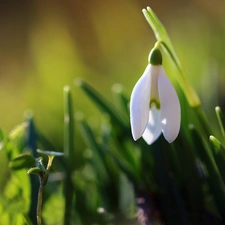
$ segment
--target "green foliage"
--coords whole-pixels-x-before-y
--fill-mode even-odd
[[[27,172],[29,174],[34,174],[38,175],[43,171],[38,167],[32,167],[34,168],[30,168]]]
[[[22,154],[10,161],[9,166],[10,168],[14,170],[27,169],[31,167],[34,167],[36,164],[34,157],[28,154]]]

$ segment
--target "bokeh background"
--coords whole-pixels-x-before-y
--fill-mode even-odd
[[[40,1],[36,0],[2,1],[0,3],[0,95],[1,102],[0,118],[0,127],[7,132],[23,119],[24,110],[30,109],[34,112],[37,125],[60,149],[62,145],[63,119],[63,88],[65,84],[72,87],[76,111],[82,111],[92,119],[94,123],[98,124],[98,117],[92,116],[97,114],[95,108],[74,84],[74,80],[79,77],[85,80],[95,87],[104,95],[110,97],[110,89],[114,83],[121,83],[129,95],[134,84],[145,68],[149,51],[153,47],[155,40],[153,33],[144,18],[141,11],[144,7],[149,6],[153,9],[166,27],[168,31],[179,57],[187,72],[188,78],[202,98],[204,104],[215,106],[219,103],[223,108],[224,102],[225,46],[224,42],[225,34],[225,3],[221,0],[212,1],[208,0],[173,0],[169,1],[159,0],[109,0],[105,1],[97,0],[92,1],[70,0],[61,1],[57,0]]]
[[[28,110],[32,110],[36,127],[54,146],[57,151],[63,151],[63,86],[70,85],[76,113],[82,112],[92,126],[98,127],[102,119],[99,112],[94,105],[76,85],[76,79],[81,77],[110,100],[112,99],[111,89],[115,83],[121,83],[126,92],[129,96],[133,87],[147,65],[147,57],[156,40],[141,11],[145,7],[150,6],[165,26],[188,76],[188,79],[200,96],[203,106],[212,125],[215,120],[214,106],[220,105],[223,112],[225,108],[225,4],[224,0],[156,0],[95,0],[91,1],[73,0],[48,0],[44,1],[36,0],[0,0],[0,98],[1,102],[0,115],[0,128],[7,133],[24,119],[24,113]],[[82,166],[83,151],[86,146],[82,138],[77,123],[76,128],[76,150],[81,153],[76,155],[75,162],[78,168]],[[0,187],[5,185],[8,172],[0,170]],[[6,168],[8,163],[3,156],[0,160],[2,168]],[[53,205],[56,198],[52,198]]]

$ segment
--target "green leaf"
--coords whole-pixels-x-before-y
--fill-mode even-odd
[[[26,131],[26,137],[24,138],[25,140],[25,146],[28,150],[32,152],[32,154],[35,158],[39,157],[37,155],[36,148],[37,150],[37,138],[36,129],[34,121],[33,114],[30,110],[29,110],[25,112],[25,119],[28,124]]]
[[[224,118],[221,112],[221,110],[219,106],[218,105],[215,109],[216,114],[217,118],[220,128],[221,132],[223,136],[224,137],[225,137],[225,133],[224,128],[225,123]]]
[[[40,175],[40,173],[42,173],[41,169],[38,167],[34,167],[30,169],[26,172],[29,174],[33,174]]]
[[[117,83],[112,86],[112,90],[113,96],[115,100],[115,104],[119,110],[123,113],[124,117],[126,117],[127,121],[129,118],[129,101],[128,96],[124,93],[124,89],[122,85]]]
[[[53,191],[51,191],[51,195],[49,196],[48,201],[45,201],[45,203],[43,207],[43,213],[42,213],[45,224],[56,224],[54,225],[59,224],[63,225],[62,224],[64,208],[64,196],[62,195],[61,188],[60,190],[58,186],[57,189]],[[54,213],[52,213],[53,207],[54,209]]]
[[[25,225],[33,225],[28,215],[24,214],[23,213],[23,217]]]
[[[165,53],[166,53],[175,66],[177,70],[174,74],[179,84],[184,92],[189,103],[191,107],[196,107],[200,105],[201,105],[201,103],[197,94],[193,88],[191,86],[186,78],[184,74],[184,72],[178,57],[177,56],[172,44],[166,30],[161,22],[157,17],[156,15],[150,7],[147,7],[147,9],[148,10],[144,9],[142,11],[147,21],[151,27],[158,41],[156,44],[158,46],[160,45]]]
[[[188,206],[188,212],[190,220],[192,225],[196,225],[201,224],[202,218],[202,213],[204,209],[204,195],[202,191],[202,187],[203,183],[202,177],[199,176],[199,172],[198,163],[200,163],[191,147],[190,142],[187,138],[186,133],[181,129],[179,136],[172,146],[170,146],[175,148],[172,151],[168,148],[169,158],[170,156],[172,161],[171,165],[175,171],[174,175],[177,174],[176,178],[177,177],[180,182],[180,186],[185,189],[186,197],[185,199]]]
[[[188,224],[187,214],[184,202],[181,197],[181,193],[179,193],[177,185],[175,180],[174,180],[172,172],[169,165],[169,159],[168,155],[170,150],[170,146],[165,141],[162,135],[159,139],[150,146],[150,149],[145,150],[151,150],[150,153],[153,157],[154,165],[152,171],[155,181],[157,185],[157,193],[160,199],[162,210],[166,213],[164,215],[168,225],[176,225],[183,224],[187,225]]]
[[[35,161],[34,157],[28,154],[22,154],[15,158],[11,161],[10,160],[9,167],[14,170],[27,169],[31,167],[34,167],[36,165],[36,161]]]
[[[20,154],[24,147],[24,146],[22,143],[24,139],[22,135],[23,135],[26,130],[28,123],[26,122],[24,122],[14,128],[9,134],[8,136],[3,139],[3,135],[0,131],[0,140],[1,138],[0,146],[0,150],[6,150],[9,160],[10,160],[18,156],[18,154]]]
[[[101,179],[105,180],[109,179],[109,175],[110,175],[109,169],[105,161],[105,157],[104,153],[101,148],[101,146],[97,143],[96,136],[90,127],[84,119],[81,119],[80,122],[81,131],[83,134],[83,136],[87,142],[88,145],[92,152],[91,160],[93,164],[93,166],[96,170],[96,172],[100,175],[98,176],[102,178]]]
[[[165,28],[159,19],[150,7],[147,7],[147,11],[146,9],[143,9],[142,11],[147,21],[151,27],[155,35],[156,39],[160,42],[161,42],[165,43],[165,47],[166,45],[168,49],[167,50],[171,51],[172,54],[170,54],[174,57],[173,62],[174,60],[175,64],[178,64],[178,68],[180,67],[178,57],[177,57],[171,42],[167,32]]]
[[[70,88],[67,86],[65,86],[64,89],[64,149],[65,157],[70,169],[74,168],[74,122],[73,107],[71,93]]]
[[[121,129],[126,131],[129,130],[129,121],[121,115],[118,111],[112,104],[112,103],[107,100],[99,93],[93,88],[85,82],[81,80],[78,80],[77,85],[79,85],[82,89],[93,101],[102,111],[108,113],[113,121],[116,122],[116,123]]]
[[[23,133],[27,127],[28,125],[28,123],[26,122],[24,122],[14,128],[9,134],[9,139],[12,140],[13,140],[22,134],[23,134]]]
[[[218,168],[213,157],[210,153],[210,149],[207,149],[206,145],[204,145],[200,135],[196,129],[195,130],[194,126],[190,126],[190,129],[194,145],[194,148],[199,157],[203,164],[205,164],[206,168],[207,168],[208,174],[207,180],[213,196],[217,207],[223,221],[224,223],[225,221],[225,207],[224,209],[225,201],[225,186],[222,178]],[[212,149],[216,147],[217,151],[218,149],[218,143],[216,142],[212,143],[210,140],[212,152],[213,151],[215,151]]]
[[[224,148],[219,141],[215,137],[211,136],[210,137],[210,141],[211,145],[214,158],[221,175],[223,179],[223,180],[225,184],[225,150]]]
[[[107,151],[114,160],[117,165],[120,169],[127,177],[133,184],[138,184],[142,185],[141,184],[139,177],[136,173],[137,172],[133,171],[131,167],[127,164],[125,160],[121,160],[123,159],[121,158],[113,152],[109,150]]]
[[[24,137],[25,145],[26,150],[31,153],[34,158],[36,159],[38,156],[36,151],[37,147],[37,139],[39,139],[39,137],[37,137],[36,128],[32,111],[28,110],[24,112],[24,118],[28,125],[26,129],[26,136]],[[27,177],[29,178],[31,186],[30,188],[31,192],[29,197],[31,202],[29,206],[30,207],[29,212],[28,214],[29,218],[33,224],[36,224],[37,219],[36,218],[37,197],[39,189],[39,181],[38,177],[32,175],[28,176]]]
[[[147,9],[148,10],[144,9],[142,11],[147,21],[152,28],[152,29],[155,34],[157,40],[167,40],[168,38],[168,36],[165,28],[161,22],[153,11],[150,7],[147,7]]]
[[[48,151],[37,149],[37,152],[41,154],[43,154],[49,156],[62,156],[65,154],[62,152]]]
[[[25,170],[16,170],[7,177],[7,181],[3,189],[1,189],[0,202],[0,209],[2,203],[3,207],[11,217],[16,217],[16,215],[27,214],[29,209],[31,199],[30,196],[30,191],[31,189],[29,175],[28,177],[24,171]],[[17,220],[8,223],[4,223],[2,219],[1,208],[0,211],[1,224],[18,224],[14,222]]]
[[[135,197],[134,192],[134,188],[132,184],[123,173],[121,173],[119,179],[119,207],[121,211],[123,214],[128,216],[134,213]]]
[[[71,94],[69,86],[65,86],[64,89],[64,148],[66,167],[67,171],[67,175],[65,179],[64,190],[65,188],[65,203],[64,220],[63,225],[71,224],[71,213],[73,201],[74,192],[72,183],[71,178],[71,174],[75,168],[74,161],[74,120],[73,107]]]

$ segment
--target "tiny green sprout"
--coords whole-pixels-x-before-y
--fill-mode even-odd
[[[55,156],[62,156],[65,154],[61,152],[47,151],[42,151],[44,150],[37,149],[37,152],[43,154],[44,154],[48,156],[48,162],[46,170],[49,171],[52,165],[53,160]]]
[[[220,152],[221,150],[221,144],[218,139],[211,135],[209,138],[210,142],[212,145],[213,150],[215,153],[216,154]]]
[[[30,174],[35,174],[39,176],[40,183],[38,196],[37,209],[37,223],[38,225],[42,225],[42,220],[41,216],[42,212],[42,208],[43,190],[44,186],[46,185],[48,180],[50,168],[51,168],[53,160],[55,156],[63,156],[64,154],[60,152],[49,151],[45,151],[38,149],[37,148],[37,152],[48,156],[48,163],[46,169],[43,163],[43,158],[41,157],[37,158],[36,161],[36,167],[33,167],[29,169],[27,173]]]
[[[223,136],[224,138],[225,136],[224,123],[224,119],[222,114],[221,109],[218,105],[215,109],[216,114],[220,129]]]

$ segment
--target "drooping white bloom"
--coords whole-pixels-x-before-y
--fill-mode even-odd
[[[132,92],[130,102],[130,111],[131,129],[134,140],[138,139],[142,136],[146,142],[150,145],[159,137],[162,132],[166,140],[170,143],[174,141],[178,135],[180,128],[180,105],[178,97],[176,92],[173,86],[169,80],[161,64],[154,61],[154,66],[153,64],[149,64],[140,78],[136,84]]]

